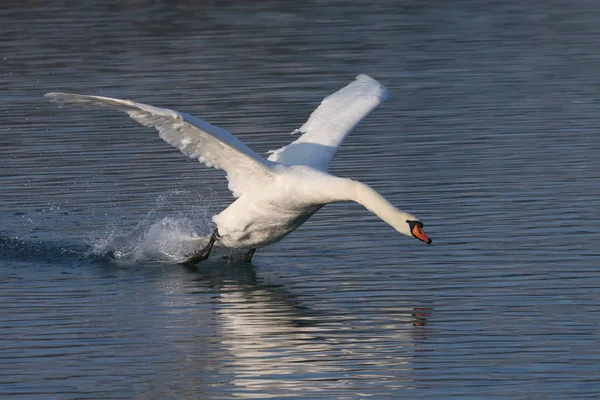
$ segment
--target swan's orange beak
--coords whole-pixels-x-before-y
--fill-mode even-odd
[[[428,244],[432,244],[432,240],[427,236],[423,230],[423,224],[419,221],[407,221],[409,224],[411,228],[411,234],[416,238]]]

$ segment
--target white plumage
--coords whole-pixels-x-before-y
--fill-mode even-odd
[[[380,83],[366,75],[361,74],[350,84],[324,99],[305,124],[294,132],[303,134],[296,141],[273,152],[267,160],[289,165],[306,165],[322,171],[326,171],[331,160],[342,142],[359,122],[380,104],[387,99],[387,90]]]
[[[213,217],[219,233],[214,245],[226,247],[254,249],[277,241],[298,227],[325,204],[337,201],[355,201],[365,206],[401,233],[414,236],[428,243],[432,242],[422,231],[422,223],[412,215],[399,211],[371,188],[359,182],[330,175],[325,171],[341,143],[358,123],[376,107],[387,98],[387,90],[380,83],[362,73],[350,84],[324,99],[305,124],[296,131],[303,134],[296,141],[275,151],[265,160],[229,132],[188,114],[122,99],[64,93],[49,93],[45,95],[53,101],[91,107],[111,108],[122,111],[143,125],[157,128],[160,137],[190,157],[195,158],[209,167],[221,169],[226,172],[230,190],[237,199],[221,213]]]

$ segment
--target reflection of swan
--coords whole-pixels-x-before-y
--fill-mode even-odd
[[[336,177],[326,172],[331,159],[345,138],[360,120],[387,98],[387,90],[375,80],[365,75],[360,75],[352,83],[326,98],[299,130],[303,135],[294,142],[274,152],[266,161],[228,132],[187,114],[121,99],[63,93],[49,93],[45,95],[55,101],[95,107],[106,107],[124,111],[141,124],[157,128],[162,138],[192,158],[197,158],[208,166],[226,170],[230,190],[238,199],[213,219],[217,227],[208,241],[204,241],[200,249],[190,254],[185,263],[193,264],[207,258],[214,244],[223,247],[249,249],[247,255],[248,261],[255,249],[278,241],[297,228],[325,204],[340,201],[354,201],[363,205],[402,234],[415,237],[427,243],[432,243],[422,230],[423,225],[416,217],[398,210],[369,186],[353,180]]]
[[[190,376],[188,372],[200,370],[204,376],[210,371],[218,371],[218,380],[221,390],[237,398],[260,398],[289,396],[293,393],[309,398],[318,398],[320,394],[337,393],[336,397],[351,398],[365,396],[376,386],[386,394],[403,384],[410,385],[415,373],[411,367],[415,350],[420,348],[418,343],[423,326],[413,327],[411,318],[412,308],[399,303],[380,307],[346,303],[347,299],[329,299],[330,293],[321,295],[318,286],[311,286],[296,294],[285,287],[267,280],[256,274],[253,264],[216,262],[211,259],[197,267],[169,268],[156,282],[167,295],[162,298],[176,315],[165,319],[165,325],[171,326],[176,322],[178,328],[170,342],[177,349],[172,353],[185,355],[185,361],[176,364],[170,372],[182,376]],[[155,320],[153,326],[160,327],[161,323]]]

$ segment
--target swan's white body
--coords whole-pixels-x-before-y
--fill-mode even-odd
[[[218,230],[217,246],[234,248],[255,249],[278,241],[297,228],[325,204],[340,201],[355,201],[363,205],[401,233],[408,236],[412,235],[427,243],[431,242],[420,229],[422,225],[416,217],[398,210],[367,185],[348,179],[336,177],[326,172],[331,159],[345,138],[360,121],[387,97],[387,90],[374,79],[361,74],[350,84],[326,98],[301,128],[295,131],[303,134],[296,141],[274,152],[265,160],[228,132],[190,115],[127,100],[63,93],[49,93],[45,95],[54,101],[92,107],[106,107],[124,111],[141,124],[157,128],[161,137],[190,157],[197,158],[208,166],[226,170],[230,189],[237,200],[213,218]]]

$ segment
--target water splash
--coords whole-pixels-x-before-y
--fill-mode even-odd
[[[127,214],[127,219],[123,219],[126,209],[121,204],[115,204],[113,215],[101,216],[94,215],[93,209],[86,210],[90,215],[82,215],[82,209],[69,212],[68,208],[53,204],[41,209],[21,211],[13,215],[23,220],[24,232],[7,232],[0,225],[0,259],[52,261],[61,260],[80,260],[91,259],[115,262],[121,265],[132,265],[142,262],[175,263],[183,261],[186,255],[197,249],[206,245],[208,237],[214,228],[212,217],[216,212],[216,193],[207,188],[199,199],[198,193],[177,189],[172,189],[156,198],[156,205],[149,210],[136,225],[123,225],[136,216]]]
[[[185,201],[186,196],[190,193],[179,190],[174,190],[158,197],[156,201],[157,207],[149,212],[144,220],[137,225],[134,229],[126,231],[113,225],[101,235],[90,239],[91,256],[113,259],[120,263],[131,264],[148,261],[153,261],[169,263],[180,262],[185,259],[185,255],[206,244],[211,231],[215,228],[211,218],[213,211],[211,194],[202,198],[201,204],[196,204]],[[171,215],[162,216],[166,213]]]
[[[105,237],[99,239],[92,244],[91,253],[96,256],[101,256],[114,259],[122,263],[137,263],[145,261],[161,261],[169,263],[180,262],[185,259],[185,255],[201,246],[208,241],[208,236],[198,236],[196,232],[206,230],[204,229],[197,230],[198,221],[185,218],[165,217],[158,221],[150,224],[141,224],[134,231],[127,233],[122,233],[114,230]],[[209,221],[205,221],[205,225],[209,225]]]

